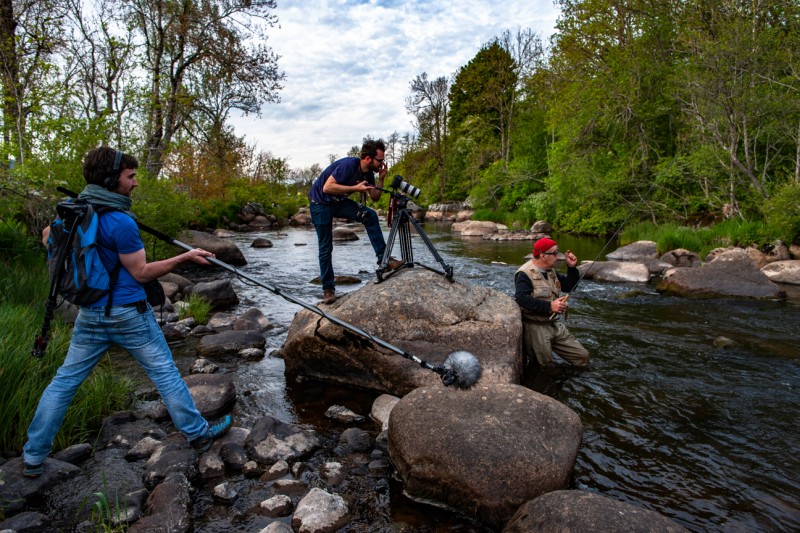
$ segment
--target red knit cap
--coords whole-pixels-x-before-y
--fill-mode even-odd
[[[546,237],[536,241],[533,248],[533,255],[536,259],[544,252],[557,245],[556,241]]]

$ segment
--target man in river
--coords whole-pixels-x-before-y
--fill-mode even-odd
[[[387,167],[384,162],[385,146],[382,140],[366,140],[362,146],[360,157],[348,157],[337,160],[329,166],[314,180],[308,193],[311,217],[318,237],[318,250],[321,282],[323,290],[323,303],[332,304],[336,301],[334,275],[332,264],[333,238],[333,218],[344,218],[350,220],[357,220],[365,226],[368,237],[380,264],[386,247],[385,241],[376,212],[362,204],[348,198],[351,193],[365,193],[375,202],[381,198]],[[400,267],[404,263],[391,257],[386,268],[392,270]],[[377,182],[373,173],[378,172]]]
[[[569,292],[575,287],[581,277],[576,267],[578,259],[570,250],[566,251],[565,258],[568,267],[566,276],[557,273],[553,267],[558,260],[558,244],[550,238],[543,238],[536,241],[533,248],[533,258],[521,266],[515,274],[515,299],[522,311],[524,334],[524,347],[527,356],[534,355],[541,366],[551,366],[555,364],[552,356],[553,352],[574,366],[582,367],[588,365],[589,353],[569,331],[560,316],[567,311],[568,305],[565,297],[561,297],[561,292]]]
[[[213,440],[227,432],[232,423],[230,415],[212,426],[202,417],[176,367],[164,336],[147,301],[143,283],[159,278],[183,263],[209,264],[205,257],[213,257],[213,253],[200,249],[195,249],[171,258],[148,263],[138,228],[130,210],[132,204],[131,193],[138,184],[136,178],[137,161],[135,157],[108,147],[98,147],[89,151],[84,158],[83,173],[88,186],[77,197],[94,205],[114,208],[99,216],[98,250],[101,260],[107,270],[119,269],[111,294],[111,306],[107,307],[108,295],[91,304],[80,307],[65,360],[42,395],[28,430],[28,440],[23,449],[23,475],[35,478],[43,473],[45,460],[51,451],[53,442],[75,393],[111,345],[119,345],[133,355],[156,386],[175,425],[199,454],[208,451]],[[43,235],[45,243],[50,230],[46,227]]]

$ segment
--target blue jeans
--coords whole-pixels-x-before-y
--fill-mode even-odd
[[[40,399],[35,415],[28,429],[28,440],[23,449],[25,462],[29,464],[41,464],[51,452],[53,441],[63,421],[67,409],[79,387],[88,376],[106,351],[113,345],[119,345],[133,355],[156,386],[175,425],[189,441],[208,435],[209,426],[197,409],[187,387],[174,363],[169,347],[151,309],[139,314],[136,308],[112,307],[109,317],[105,317],[105,307],[95,308],[82,307],[77,317],[66,358]]]
[[[346,199],[329,204],[321,204],[311,203],[310,208],[311,218],[317,232],[320,273],[320,277],[323,289],[333,289],[335,285],[332,261],[333,241],[332,237],[333,225],[333,218],[344,218],[350,220],[357,220],[356,216],[360,208],[359,204],[352,200]],[[377,213],[372,209],[364,207],[364,213],[361,222],[365,227],[369,239],[377,257],[377,263],[381,262],[386,246]]]

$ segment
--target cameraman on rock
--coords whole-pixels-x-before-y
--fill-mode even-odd
[[[362,146],[360,157],[345,157],[334,162],[329,166],[313,181],[308,194],[311,216],[318,238],[318,249],[321,281],[323,290],[323,304],[333,304],[336,299],[333,267],[332,262],[333,240],[333,218],[340,218],[358,221],[364,225],[379,264],[383,256],[386,245],[377,214],[374,210],[347,198],[351,193],[366,193],[374,202],[380,199],[387,169],[384,159],[385,147],[383,140],[366,140]],[[391,257],[386,268],[391,271],[402,265],[401,261]],[[378,172],[377,183],[375,177],[374,172]]]

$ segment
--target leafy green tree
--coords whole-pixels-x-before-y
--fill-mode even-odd
[[[136,123],[136,117],[140,104],[136,83],[136,46],[134,33],[120,30],[125,25],[114,8],[113,0],[97,0],[88,6],[78,0],[69,0],[70,33],[66,40],[66,52],[63,59],[71,90],[71,101],[76,109],[72,114],[85,117],[89,121],[102,120],[106,128],[101,137],[116,146],[137,146],[139,133],[132,125]]]
[[[434,166],[424,165],[427,169],[424,174],[437,180],[439,196],[444,197],[447,181],[445,170],[445,156],[447,148],[448,124],[450,109],[450,102],[448,98],[448,93],[450,86],[448,79],[442,76],[430,81],[426,72],[413,79],[410,85],[411,94],[406,101],[406,109],[414,117],[417,134],[416,141],[419,147],[423,149],[434,162]]]
[[[496,40],[481,49],[471,61],[457,72],[449,94],[451,109],[449,119],[451,131],[459,131],[467,123],[467,129],[479,126],[490,129],[497,142],[493,158],[501,158],[503,154],[504,139],[508,131],[507,125],[508,117],[506,109],[510,107],[514,96],[513,88],[516,83],[513,60],[510,55]]]
[[[729,206],[738,206],[737,197],[748,194],[740,186],[746,182],[761,199],[768,197],[771,185],[790,167],[797,177],[799,109],[796,102],[800,90],[799,79],[789,74],[797,65],[796,54],[785,52],[786,44],[798,42],[798,5],[794,2],[741,2],[733,0],[716,0],[709,2],[687,4],[680,13],[682,26],[680,42],[685,64],[677,72],[681,87],[682,109],[695,122],[698,141],[718,151],[718,161],[726,171],[729,182],[718,185],[729,192]]]
[[[277,68],[277,57],[266,44],[266,29],[274,25],[277,19],[271,13],[276,4],[274,0],[116,0],[118,9],[132,24],[143,44],[142,58],[148,77],[145,153],[145,167],[152,176],[157,177],[161,171],[165,154],[174,139],[187,128],[198,109],[224,116],[228,110],[236,109],[249,113],[258,113],[261,103],[277,101],[283,75]]]
[[[19,164],[25,164],[30,147],[36,145],[36,141],[29,137],[29,120],[32,114],[40,113],[47,104],[59,90],[58,84],[53,82],[53,74],[56,70],[53,59],[62,46],[63,19],[66,11],[65,2],[61,0],[18,1],[10,0],[0,0],[0,80],[2,84],[3,141],[8,155],[14,155]]]
[[[656,3],[634,0],[622,3],[599,0],[576,1],[566,0],[558,3],[562,10],[548,71],[549,80],[543,86],[550,90],[548,117],[554,134],[549,155],[548,193],[551,201],[558,206],[559,225],[578,231],[603,232],[619,223],[627,210],[641,200],[652,184],[653,170],[662,158],[671,158],[675,152],[674,139],[679,134],[673,117],[675,107],[671,79],[673,61],[674,19],[671,2]],[[651,201],[643,205],[643,212],[652,214],[670,206]]]

